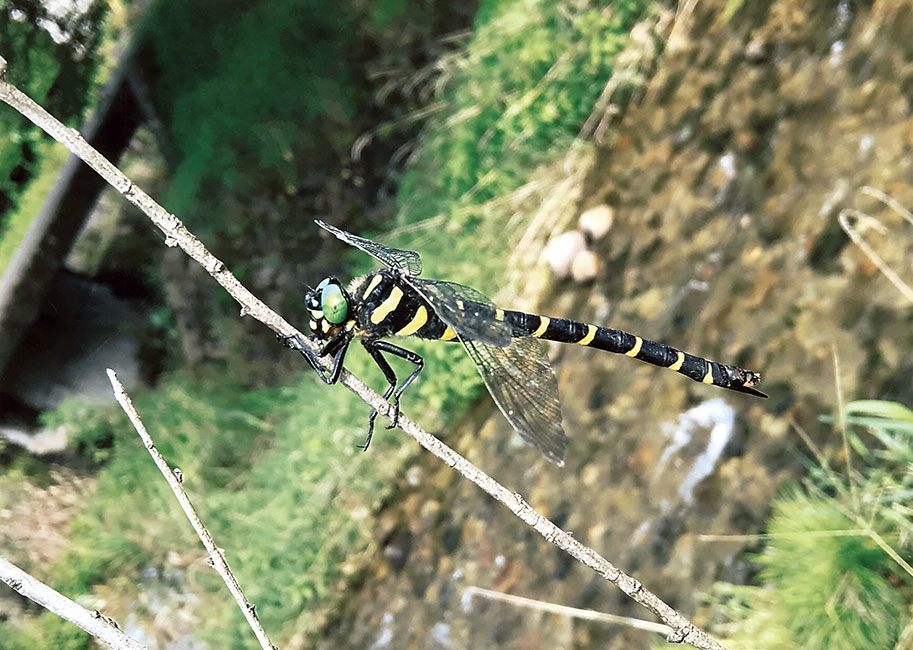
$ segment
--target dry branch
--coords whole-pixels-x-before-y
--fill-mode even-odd
[[[633,618],[609,614],[589,609],[584,609],[540,601],[469,585],[463,592],[463,599],[470,600],[475,596],[497,601],[504,602],[517,606],[562,616],[618,625],[669,635],[671,631],[669,627],[665,625]]]
[[[17,567],[4,558],[0,556],[0,580],[21,595],[31,600],[64,619],[73,623],[115,650],[147,650],[145,646],[127,635],[120,629],[115,621],[95,610],[89,611]]]
[[[223,550],[216,546],[209,532],[203,524],[182,485],[182,475],[179,469],[170,467],[155,445],[144,425],[129,396],[113,370],[108,369],[107,373],[113,388],[116,399],[127,415],[182,508],[204,546],[208,551],[211,565],[223,579],[256,636],[263,650],[275,650],[256,614],[254,606],[245,597],[225,558]]]
[[[282,335],[301,334],[247,290],[184,226],[175,216],[167,212],[89,145],[75,130],[67,128],[12,85],[0,79],[0,98],[48,133],[94,169],[119,192],[146,214],[165,235],[167,244],[180,247],[207,270],[210,274],[241,306],[241,315],[250,315]],[[618,569],[594,550],[584,545],[533,509],[518,493],[511,492],[433,436],[429,434],[404,415],[399,414],[398,427],[417,440],[419,444],[506,506],[517,516],[549,541],[614,584],[632,599],[649,609],[673,630],[667,640],[671,643],[687,643],[697,648],[708,650],[723,650],[721,645],[633,578]],[[381,414],[391,416],[392,405],[349,372],[343,371],[340,381]],[[305,338],[306,342],[315,353],[318,347]],[[0,75],[6,63],[0,58]]]

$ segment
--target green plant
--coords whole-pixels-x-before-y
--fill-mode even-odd
[[[91,3],[75,24],[69,24],[69,38],[57,43],[42,25],[42,20],[47,18],[47,10],[42,3],[25,0],[11,0],[0,6],[0,53],[8,62],[6,79],[65,122],[72,123],[93,100],[95,92],[93,87],[98,61],[96,54],[108,5],[102,2]],[[20,115],[4,105],[0,113],[0,189],[0,236],[6,236],[10,215],[18,204],[22,193],[40,169],[43,156],[47,148],[44,133]],[[5,266],[0,259],[0,270]],[[33,214],[25,217],[30,221]]]
[[[330,390],[306,374],[300,385],[252,391],[224,376],[198,377],[175,375],[165,378],[155,391],[133,395],[137,409],[169,464],[182,470],[185,485],[204,521],[220,545],[228,550],[232,567],[269,629],[280,639],[319,624],[321,608],[340,596],[335,586],[358,566],[353,560],[372,546],[364,521],[379,506],[394,483],[390,480],[403,459],[392,448],[411,453],[393,436],[377,436],[369,456],[356,450],[363,437],[367,411],[363,403],[345,390]],[[42,575],[71,598],[92,602],[99,584],[110,599],[122,593],[127,611],[110,611],[117,617],[130,616],[139,602],[134,591],[154,593],[166,577],[198,595],[195,637],[217,647],[238,647],[239,639],[249,639],[249,629],[216,576],[198,561],[205,553],[137,435],[119,409],[69,401],[44,421],[47,426],[66,426],[85,454],[104,464],[97,475],[97,490],[70,527],[70,545],[55,566],[41,568]],[[23,639],[45,638],[47,620],[26,628]],[[82,648],[82,635],[57,643],[22,647]]]
[[[187,222],[203,237],[217,232],[222,240],[249,233],[249,216],[229,207],[223,193],[235,197],[255,193],[261,195],[294,186],[321,161],[334,160],[350,136],[344,125],[355,104],[351,70],[343,53],[349,51],[351,27],[344,5],[328,5],[315,0],[264,2],[200,0],[189,13],[180,2],[165,0],[154,5],[146,17],[145,37],[154,44],[154,60],[162,72],[157,93],[169,99],[162,108],[181,158],[173,176],[168,206],[183,214],[195,217]]]
[[[91,650],[98,647],[93,641],[91,636],[73,624],[50,612],[44,611],[25,629],[20,629],[3,621],[4,630],[0,646],[5,650],[30,650],[50,648],[72,650]]]
[[[837,473],[824,458],[812,472],[805,489],[792,488],[774,502],[768,529],[768,545],[757,558],[761,566],[758,586],[717,585],[716,600],[731,622],[719,628],[729,636],[727,648],[794,648],[830,650],[873,650],[895,647],[903,631],[911,626],[910,604],[913,599],[913,569],[910,565],[912,533],[911,510],[903,505],[913,493],[913,411],[896,403],[869,400],[850,403],[844,410],[848,439],[859,457],[855,465],[848,463],[848,474]]]
[[[401,222],[409,223],[438,214],[448,215],[450,223],[464,221],[466,206],[480,206],[491,199],[508,194],[528,180],[535,167],[564,153],[577,135],[615,69],[616,57],[630,44],[630,28],[645,16],[651,3],[641,0],[566,4],[556,0],[490,0],[481,4],[473,37],[463,51],[446,59],[446,80],[438,96],[444,108],[429,122],[400,190]]]

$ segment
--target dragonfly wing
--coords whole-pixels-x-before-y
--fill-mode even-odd
[[[471,340],[506,348],[512,341],[512,327],[506,322],[497,318],[498,310],[494,303],[482,293],[470,287],[451,282],[407,277],[403,279],[424,298],[432,307],[436,315],[456,332],[462,339]]]
[[[418,276],[422,270],[422,264],[419,254],[413,251],[391,248],[352,234],[337,228],[319,220],[314,220],[318,225],[333,234],[339,239],[348,244],[359,249],[377,259],[390,268],[399,270],[408,275]]]
[[[460,337],[461,341],[468,354],[475,363],[493,399],[506,418],[521,437],[538,451],[548,460],[560,466],[564,466],[564,456],[568,439],[563,429],[556,376],[539,341],[531,337],[514,338],[508,347],[500,347]]]

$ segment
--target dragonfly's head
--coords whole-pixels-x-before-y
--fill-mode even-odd
[[[305,296],[306,305],[311,317],[310,326],[315,335],[321,338],[329,338],[335,327],[344,323],[349,315],[349,296],[340,283],[334,277],[329,277],[320,282],[316,288],[308,290]]]

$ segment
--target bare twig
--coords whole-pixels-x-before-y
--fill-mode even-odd
[[[827,471],[830,472],[828,461],[819,448],[813,441],[810,436],[795,418],[793,414],[787,414],[787,420],[790,425],[797,433],[806,445],[811,451],[815,457],[819,465]]]
[[[182,486],[182,477],[179,469],[169,467],[142,422],[129,396],[113,370],[108,369],[107,373],[113,388],[115,397],[127,415],[175,496],[209,554],[211,566],[219,573],[254,632],[263,650],[275,650],[256,614],[254,605],[247,601],[225,558],[223,550],[216,546],[210,534],[200,519]]]
[[[913,303],[913,289],[900,278],[897,274],[866,242],[850,222],[850,217],[855,217],[858,221],[864,219],[873,224],[881,224],[876,220],[855,209],[845,209],[839,213],[838,220],[841,227],[853,242],[877,267],[885,276],[900,292],[907,300]]]
[[[179,246],[206,269],[214,279],[240,303],[242,314],[250,315],[284,336],[298,333],[295,329],[247,290],[184,226],[175,216],[167,212],[96,151],[74,130],[67,128],[12,85],[0,79],[0,98],[44,130],[93,168],[118,191],[147,215],[166,235],[166,243]],[[633,578],[621,571],[592,549],[584,545],[537,512],[518,494],[509,491],[464,458],[400,413],[397,425],[421,445],[506,506],[517,516],[549,541],[618,586],[624,593],[653,612],[673,630],[667,640],[672,643],[686,643],[701,649],[723,650],[721,645]],[[390,417],[393,406],[349,372],[343,371],[340,381],[381,414]],[[306,344],[316,353],[316,345],[305,339]]]
[[[703,534],[696,536],[697,540],[704,542],[747,542],[751,543],[776,539],[797,539],[869,536],[867,529],[848,529],[844,530],[804,531],[792,533],[770,533],[748,534],[734,534],[730,535],[720,534]]]
[[[892,209],[896,213],[913,226],[913,214],[899,203],[896,199],[877,189],[870,186],[864,186],[860,189],[860,193],[871,196],[879,200]]]
[[[473,586],[469,586],[463,591],[464,598],[468,600],[475,596],[480,596],[492,600],[496,600],[531,609],[564,616],[600,622],[622,625],[633,628],[669,635],[672,631],[668,626],[640,619],[609,614],[589,609],[584,609],[556,604],[527,598]]]
[[[15,591],[68,621],[73,623],[111,648],[118,650],[146,650],[146,647],[123,632],[114,620],[95,610],[89,611],[17,567],[4,558],[0,556],[0,581],[8,585]]]

